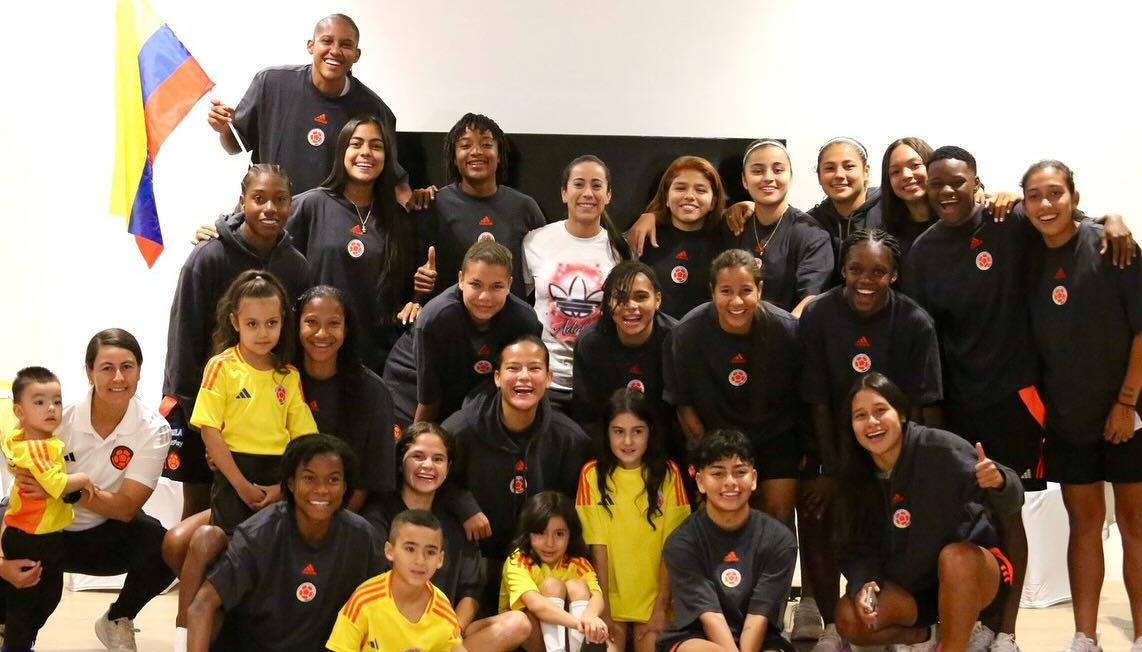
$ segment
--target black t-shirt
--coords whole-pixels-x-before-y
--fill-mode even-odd
[[[827,197],[808,211],[808,215],[830,234],[835,264],[835,270],[829,287],[844,283],[839,270],[842,262],[839,258],[840,247],[846,237],[855,230],[862,229],[883,228],[883,216],[881,204],[881,192],[879,188],[874,187],[868,189],[865,202],[846,217],[840,215],[831,199]]]
[[[361,232],[359,217],[355,207],[343,197],[319,188],[302,193],[294,198],[291,216],[286,227],[293,239],[294,246],[306,257],[309,264],[312,285],[327,284],[341,289],[346,295],[357,318],[362,357],[369,368],[380,372],[389,344],[384,341],[384,327],[412,296],[412,270],[396,279],[382,279],[385,261],[383,231],[375,219],[369,220],[365,231]],[[403,289],[400,305],[381,305],[380,285],[389,282],[399,283]],[[398,219],[413,219],[397,207]],[[417,245],[418,261],[424,248]]]
[[[340,376],[322,380],[312,379],[302,371],[302,385],[306,399],[320,432],[334,435],[348,443],[357,455],[360,466],[360,486],[356,488],[372,492],[392,491],[395,487],[395,458],[394,441],[396,432],[393,411],[393,402],[388,389],[378,376],[362,365],[358,377],[348,389],[349,394],[343,394]]]
[[[484,330],[477,329],[463,303],[461,290],[454,284],[424,306],[411,331],[403,335],[391,351],[383,375],[396,397],[398,418],[411,423],[417,402],[427,404],[440,401],[439,422],[460,408],[465,395],[482,382],[492,378],[495,358],[505,344],[523,334],[540,335],[541,327],[532,307],[514,295],[508,295],[505,305]]]
[[[362,114],[374,114],[388,130],[392,151],[385,155],[396,161],[395,116],[386,104],[372,91],[357,79],[351,77],[349,92],[342,96],[328,97],[319,92],[312,82],[312,64],[266,68],[256,74],[245,94],[235,109],[234,125],[241,135],[254,163],[275,163],[285,168],[290,177],[294,194],[318,187],[331,171],[339,132],[350,119]],[[397,179],[406,175],[398,163],[396,167]]]
[[[321,547],[312,548],[300,536],[294,519],[293,508],[283,501],[265,508],[238,526],[226,551],[210,571],[208,578],[220,597],[227,619],[227,630],[241,638],[239,649],[257,652],[323,652],[338,612],[359,584],[382,571],[384,567],[383,549],[371,526],[359,516],[342,509],[335,514]]]
[[[761,445],[778,438],[799,437],[799,427],[803,425],[804,409],[797,392],[797,380],[802,362],[797,332],[797,320],[784,310],[763,302],[758,306],[765,311],[763,332],[732,336],[721,329],[714,304],[708,302],[690,312],[674,329],[664,363],[667,368],[665,399],[673,405],[693,407],[707,430],[718,428],[737,428],[753,441],[756,454],[761,454]]]
[[[530,231],[546,225],[543,213],[534,199],[510,187],[498,186],[497,192],[489,197],[473,197],[465,194],[455,182],[441,189],[430,207],[416,216],[423,241],[436,247],[436,262],[439,282],[436,290],[456,282],[463,258],[470,246],[480,240],[490,239],[508,248],[513,256],[512,293],[525,299],[522,265],[523,261],[522,246],[523,237]]]
[[[804,351],[805,365],[801,380],[801,395],[807,403],[829,405],[838,417],[848,421],[848,409],[842,405],[856,379],[872,370],[883,373],[899,386],[914,405],[928,405],[942,401],[943,393],[938,343],[934,324],[930,316],[911,299],[890,289],[888,303],[880,312],[866,318],[853,311],[844,296],[844,287],[837,287],[821,295],[808,305],[800,321],[799,333]]]
[[[597,322],[581,334],[574,352],[571,412],[573,418],[587,430],[589,424],[597,424],[601,421],[604,406],[614,392],[624,386],[642,392],[657,409],[658,427],[667,428],[671,422],[668,410],[662,398],[664,385],[663,352],[669,341],[670,334],[677,322],[661,312],[655,315],[654,327],[650,338],[640,346],[628,347],[622,344],[617,334],[605,334]]]
[[[728,229],[724,230],[725,248],[737,248],[753,253],[756,262],[760,261],[764,277],[763,295],[766,301],[785,310],[791,310],[807,296],[817,295],[829,288],[834,269],[834,256],[828,233],[806,214],[790,205],[778,223],[766,226],[760,225],[752,215],[740,235],[734,236]]]
[[[918,222],[908,219],[902,224],[894,235],[897,239],[900,247],[901,260],[906,261],[914,242],[922,233],[935,224],[937,220],[934,218],[930,221]]]
[[[662,290],[661,312],[678,320],[695,307],[708,300],[710,296],[709,281],[710,262],[722,251],[720,232],[703,230],[690,232],[679,230],[670,225],[659,227],[657,238],[659,247],[645,247],[641,260],[654,270]]]
[[[942,352],[948,402],[958,407],[984,407],[1008,398],[1021,389],[1035,384],[1039,373],[1030,333],[1025,285],[1025,255],[1030,239],[1038,237],[1019,209],[998,224],[980,205],[964,224],[954,227],[937,222],[914,242],[903,277],[906,294],[927,310],[936,323]]]
[[[444,547],[444,563],[432,576],[432,584],[444,592],[454,606],[467,597],[479,601],[485,581],[483,559],[478,544],[467,539],[463,525],[451,511],[444,506],[445,500],[438,492],[431,510],[441,523],[443,529]],[[380,540],[388,540],[392,520],[408,508],[398,491],[389,492],[371,501],[362,513],[374,527]]]
[[[703,508],[692,515],[670,535],[663,550],[663,559],[670,581],[674,620],[659,641],[659,650],[665,641],[675,642],[705,632],[699,619],[703,613],[720,613],[725,617],[735,641],[739,641],[746,617],[751,614],[767,617],[769,634],[779,634],[784,626],[782,617],[797,558],[797,545],[793,535],[787,527],[762,512],[752,510],[746,523],[736,531],[727,531],[716,525]]]
[[[1042,361],[1049,429],[1071,441],[1087,443],[1102,439],[1106,418],[1115,402],[1127,368],[1134,336],[1142,331],[1142,268],[1136,262],[1124,270],[1116,268],[1108,256],[1100,254],[1102,226],[1083,221],[1076,236],[1060,248],[1049,249],[1041,242],[1032,246],[1030,258],[1030,313],[1034,339]]]

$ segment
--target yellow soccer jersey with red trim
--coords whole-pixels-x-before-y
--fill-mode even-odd
[[[603,505],[597,479],[597,463],[591,460],[581,470],[576,500],[576,511],[582,523],[584,539],[588,545],[603,545],[607,546],[608,605],[613,619],[628,622],[645,622],[649,620],[659,591],[659,575],[663,549],[667,538],[692,513],[678,467],[671,461],[658,498],[662,513],[655,516],[653,529],[646,517],[648,501],[641,469],[614,468],[607,482],[607,506]]]
[[[61,531],[75,520],[72,505],[63,502],[62,496],[68,480],[63,454],[63,442],[55,437],[41,440],[25,440],[22,429],[15,429],[2,440],[3,453],[10,469],[21,469],[29,472],[50,496],[45,499],[35,499],[24,497],[16,485],[11,489],[9,507],[4,517],[4,523],[30,534],[43,534]]]
[[[458,619],[448,599],[440,589],[428,583],[432,593],[424,612],[417,622],[410,622],[398,608],[391,594],[391,570],[365,581],[356,589],[339,613],[326,645],[327,649],[336,652],[449,652],[462,644]]]
[[[317,432],[317,426],[304,398],[297,369],[288,364],[286,372],[258,370],[246,363],[235,345],[208,360],[190,423],[197,428],[210,427],[219,430],[229,449],[236,453],[267,455],[281,455],[290,441],[300,436]]]
[[[517,548],[504,563],[499,602],[499,612],[525,609],[521,596],[530,591],[538,591],[538,585],[546,578],[553,577],[562,581],[579,579],[586,583],[590,591],[601,593],[601,588],[594,569],[589,560],[581,557],[565,557],[555,565],[534,561]]]

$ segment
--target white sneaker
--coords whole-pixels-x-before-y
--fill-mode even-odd
[[[850,646],[840,636],[836,629],[835,623],[825,626],[822,634],[815,645],[810,652],[850,652]]]
[[[989,652],[990,647],[995,637],[995,632],[977,620],[967,646],[967,652]]]
[[[996,634],[994,639],[991,644],[990,648],[990,652],[1021,652],[1016,642],[1013,635],[1001,632]]]
[[[1130,647],[1130,652],[1142,652],[1142,637],[1138,637],[1133,643],[1131,649]]]
[[[818,640],[824,632],[823,620],[814,598],[801,598],[794,610],[791,640],[803,641],[808,640]]]
[[[133,620],[128,618],[120,618],[113,621],[108,620],[108,612],[106,612],[95,622],[95,632],[99,640],[109,652],[137,652],[135,634],[138,630],[134,628]]]
[[[927,640],[917,644],[911,645],[896,644],[891,647],[893,652],[933,652],[938,648],[940,640],[939,637],[939,628],[938,624],[933,624],[929,630],[929,636]]]
[[[1102,648],[1098,644],[1096,640],[1093,640],[1080,632],[1076,632],[1074,638],[1062,652],[1102,652]]]

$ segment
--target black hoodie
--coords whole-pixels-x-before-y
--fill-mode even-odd
[[[1005,479],[1005,487],[999,490],[983,490],[977,483],[975,469],[978,460],[974,446],[955,434],[909,423],[903,432],[903,446],[898,461],[889,478],[871,491],[855,492],[851,504],[852,525],[838,555],[839,566],[847,581],[847,594],[854,599],[867,582],[876,581],[881,587],[887,579],[913,593],[938,587],[938,558],[944,546],[957,542],[969,542],[985,547],[995,546],[999,540],[985,510],[1003,516],[1020,510],[1024,497],[1021,483],[1014,471],[996,463]]]
[[[465,400],[461,409],[443,422],[443,427],[456,436],[458,450],[451,474],[461,485],[468,488],[491,524],[492,536],[480,542],[485,556],[494,559],[506,559],[520,510],[527,498],[546,490],[559,491],[572,498],[576,495],[580,470],[592,455],[590,438],[569,417],[551,408],[545,399],[540,403],[535,420],[527,433],[509,433],[502,424],[501,392],[493,388],[474,392]],[[518,474],[527,480],[521,488],[514,480]],[[474,513],[470,508],[459,516],[465,520]]]
[[[807,212],[823,228],[829,233],[832,243],[835,265],[835,270],[829,288],[843,283],[840,273],[843,262],[840,258],[840,245],[851,232],[859,229],[884,228],[881,204],[881,190],[877,187],[870,187],[867,192],[865,202],[856,208],[847,218],[840,215],[831,199],[827,197]]]
[[[220,216],[215,225],[219,237],[202,242],[192,250],[182,268],[171,305],[163,388],[163,395],[175,397],[187,418],[191,415],[202,379],[204,365],[213,352],[211,340],[216,323],[217,303],[234,279],[243,271],[254,269],[270,271],[283,283],[292,300],[308,288],[308,266],[304,257],[293,246],[289,234],[283,229],[275,246],[268,258],[259,257],[237,232],[245,217],[240,211],[230,215]]]

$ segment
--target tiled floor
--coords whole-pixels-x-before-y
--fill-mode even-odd
[[[41,634],[37,649],[41,652],[103,652],[93,632],[93,621],[105,611],[114,594],[105,592],[65,592],[61,604]],[[1020,617],[1017,636],[1023,652],[1054,652],[1063,648],[1073,634],[1069,602],[1046,609],[1023,610]],[[1101,603],[1099,624],[1104,652],[1127,652],[1130,646],[1131,624],[1124,586],[1119,582],[1106,582]],[[165,652],[171,649],[173,637],[173,620],[176,601],[172,593],[160,597],[147,606],[135,622],[140,631],[137,637],[139,652]]]

